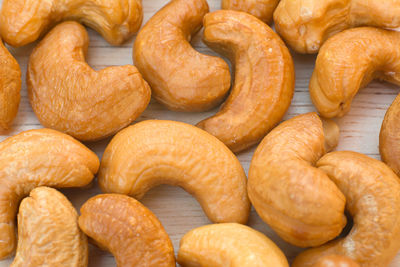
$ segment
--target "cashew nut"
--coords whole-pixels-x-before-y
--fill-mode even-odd
[[[317,53],[320,47],[330,36],[349,28],[363,26],[371,26],[383,28],[396,28],[400,26],[400,0],[323,0],[281,0],[275,11],[274,16],[275,28],[282,38],[296,51],[300,53]],[[356,55],[358,60],[363,57]]]
[[[230,57],[235,66],[235,82],[231,94],[219,112],[215,115],[199,123],[198,126],[215,136],[228,146],[233,152],[239,152],[259,142],[282,118],[290,105],[294,90],[294,69],[292,59],[288,50],[279,37],[264,23],[252,16],[242,12],[225,10],[221,10],[206,15],[204,19],[205,30],[204,35],[204,41],[212,48]]]
[[[44,1],[32,0],[3,0],[0,15],[0,31],[1,35],[7,43],[13,46],[22,46],[33,42],[59,22],[70,20],[75,20],[85,24],[99,32],[108,42],[114,45],[120,44],[128,39],[139,30],[143,18],[143,14],[141,0],[48,0]]]
[[[102,160],[98,178],[101,189],[105,192],[127,194],[139,199],[149,190],[153,187],[162,184],[168,184],[182,187],[196,197],[209,219],[214,222],[234,222],[245,223],[249,217],[250,206],[246,189],[246,177],[243,169],[235,155],[222,143],[215,137],[200,129],[188,124],[173,121],[147,120],[124,129],[115,136],[105,150]]]
[[[316,263],[312,266],[315,267],[359,267],[359,264],[358,264],[349,258],[344,256],[336,255],[328,255],[318,259]]]
[[[269,24],[272,22],[272,17],[273,13],[277,6],[280,0],[222,0],[222,8],[227,9],[241,11],[248,13],[252,15]]]
[[[220,103],[230,88],[230,77],[229,66],[220,58],[202,54],[196,51],[189,43],[191,37],[201,28],[204,15],[210,10],[206,0],[172,0],[151,18],[138,34],[134,46],[134,60],[137,67],[145,79],[151,86],[154,98],[165,105],[170,109],[181,111],[203,111],[214,107]]]
[[[289,267],[286,257],[280,249],[268,238],[263,234],[247,226],[235,223],[225,223],[221,224],[215,224],[203,226],[192,230],[184,235],[180,243],[180,247],[177,260],[181,266],[188,267],[216,266],[247,267],[264,267],[268,266],[279,267]]]
[[[353,217],[354,224],[350,232],[345,238],[337,240],[317,248],[311,249],[300,254],[295,260],[293,267],[306,266],[311,266],[321,257],[330,254],[335,254],[349,257],[364,267],[374,267],[387,266],[394,257],[400,248],[400,184],[399,179],[393,171],[382,162],[358,153],[346,151],[328,153],[317,162],[317,167],[326,173],[345,195],[347,201],[346,208]]]
[[[75,22],[65,22],[55,27],[40,43],[33,52],[30,58],[27,75],[27,81],[30,101],[34,111],[41,123],[47,127],[61,131],[73,136],[78,139],[86,141],[91,141],[104,138],[115,133],[132,122],[144,111],[150,100],[150,89],[136,68],[130,65],[105,68],[100,71],[95,71],[84,61],[89,42],[87,33],[84,27]]]
[[[69,136],[50,129],[41,129],[23,132],[15,136],[11,137],[0,143],[0,258],[4,258],[10,255],[14,251],[16,243],[14,222],[19,202],[25,196],[29,194],[31,190],[38,186],[63,187],[79,187],[84,186],[90,183],[99,166],[99,160],[95,154],[73,138]]]
[[[103,194],[90,198],[81,208],[81,215],[79,218],[79,225],[83,232],[93,239],[100,247],[109,250],[115,257],[118,267],[129,266],[141,267],[139,266],[175,267],[175,260],[173,247],[168,235],[165,231],[161,223],[153,213],[139,202],[134,199],[127,196],[115,194]]]
[[[20,205],[18,215],[18,241],[17,252],[11,267],[36,266],[59,266],[86,267],[88,263],[88,244],[86,236],[80,230],[78,224],[78,215],[75,209],[65,196],[54,189],[46,187],[39,187],[32,190],[29,197],[23,199]]]
[[[279,125],[266,136],[256,150],[250,165],[248,185],[248,192],[251,202],[262,219],[286,241],[299,247],[315,246],[323,244],[339,235],[346,223],[346,217],[344,216],[345,198],[340,191],[324,172],[313,166],[320,157],[337,145],[339,134],[339,129],[333,121],[322,121],[316,113],[307,113],[293,118]]]

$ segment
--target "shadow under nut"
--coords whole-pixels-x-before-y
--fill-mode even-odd
[[[117,132],[135,120],[146,108],[150,100],[151,90],[135,67],[131,65],[111,67],[98,71],[93,70],[85,61],[85,56],[89,42],[87,33],[84,27],[75,22],[65,22],[55,27],[39,44],[30,56],[27,75],[27,83],[30,102],[37,117],[44,126],[64,132],[80,140],[91,141],[102,139]]]
[[[271,131],[262,141],[255,152],[250,166],[248,182],[248,192],[251,202],[262,219],[287,242],[300,247],[317,246],[323,244],[339,235],[346,223],[346,217],[344,216],[345,198],[337,187],[324,172],[314,167],[318,159],[326,153],[325,146],[332,148],[336,147],[339,135],[339,129],[333,122],[327,123],[328,127],[323,128],[323,123],[316,113],[307,113],[293,118],[284,122]]]
[[[222,9],[241,11],[248,13],[269,24],[272,22],[273,13],[278,4],[280,0],[222,0]]]
[[[350,232],[345,238],[336,240],[320,247],[308,250],[300,254],[293,263],[293,267],[304,267],[311,266],[324,255],[334,254],[346,256],[357,262],[362,267],[381,267],[388,266],[400,248],[400,227],[399,223],[400,217],[400,184],[399,179],[391,169],[382,162],[358,153],[346,151],[328,153],[317,162],[317,167],[326,173],[344,194],[347,201],[346,208],[353,217],[354,224]]]
[[[224,104],[222,108],[217,114],[198,123],[197,126],[205,130],[215,136],[228,146],[234,152],[239,152],[259,142],[282,118],[290,105],[294,90],[294,81],[295,77],[293,63],[290,53],[279,37],[266,24],[254,17],[243,12],[223,10],[207,14],[204,19],[204,42],[213,49],[229,57],[235,67],[235,81],[229,97]]]
[[[180,111],[204,111],[212,108],[221,103],[230,87],[230,76],[229,67],[225,61],[220,58],[199,53],[193,48],[189,42],[192,36],[201,28],[204,15],[210,10],[206,0],[172,0],[152,17],[140,31],[135,41],[133,55],[135,64],[152,88],[153,97],[170,109]]]
[[[124,129],[115,136],[107,147],[103,156],[98,177],[100,187],[104,192],[126,194],[140,199],[149,189],[161,184],[168,184],[181,187],[196,197],[209,219],[214,222],[231,222],[246,223],[250,212],[250,205],[247,195],[245,173],[237,158],[226,146],[213,136],[198,128],[181,122],[154,120],[147,120]]]

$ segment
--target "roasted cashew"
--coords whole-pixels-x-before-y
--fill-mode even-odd
[[[184,235],[180,243],[180,247],[177,260],[181,266],[188,267],[202,267],[211,266],[215,267],[219,266],[242,267],[289,267],[286,257],[283,253],[271,240],[261,233],[247,226],[235,223],[223,223],[203,226],[192,230]]]
[[[222,143],[215,137],[200,129],[188,124],[173,121],[147,120],[124,129],[115,136],[105,150],[102,160],[98,178],[101,189],[105,192],[127,194],[139,199],[151,188],[161,184],[168,184],[182,187],[197,198],[208,218],[214,222],[234,222],[245,223],[249,217],[250,206],[246,189],[246,177],[243,169],[235,155]]]
[[[263,220],[285,240],[290,243],[300,247],[315,246],[323,244],[339,235],[346,223],[346,219],[344,215],[345,199],[340,191],[324,172],[313,166],[322,155],[336,146],[339,138],[339,129],[333,121],[322,121],[316,113],[308,113],[293,118],[279,125],[266,136],[258,147],[252,159],[249,172],[248,189],[249,197],[257,212]]]
[[[114,45],[120,44],[128,39],[139,30],[143,18],[143,14],[141,0],[39,0],[3,0],[0,15],[0,31],[1,35],[7,43],[13,46],[22,46],[33,42],[59,22],[69,20],[75,20],[85,24],[99,32],[108,42]]]
[[[139,202],[132,198],[127,196],[115,194],[103,194],[90,198],[81,208],[81,215],[79,218],[79,225],[83,232],[93,239],[100,247],[109,250],[115,257],[118,267],[129,267],[127,266],[144,267],[175,267],[175,260],[173,247],[168,235],[165,231],[162,225],[153,213]]]
[[[292,59],[288,50],[279,37],[265,24],[254,17],[243,12],[225,10],[221,10],[206,15],[204,19],[204,41],[212,48],[228,56],[235,65],[235,82],[231,94],[221,109],[216,115],[200,122],[197,126],[207,131],[219,139],[235,152],[241,151],[259,142],[282,118],[290,105],[294,90],[294,69]]]
[[[345,238],[337,240],[317,248],[311,249],[300,254],[295,260],[293,267],[311,266],[321,257],[330,254],[334,254],[346,256],[359,263],[361,267],[374,267],[387,266],[394,257],[400,248],[400,184],[399,179],[393,171],[382,162],[358,153],[346,151],[328,153],[317,162],[317,167],[326,173],[345,195],[347,201],[346,208],[353,217],[354,225],[349,233]]]
[[[349,258],[344,256],[336,255],[328,255],[318,259],[316,263],[312,266],[315,267],[359,267],[359,264],[358,264]]]
[[[130,65],[105,68],[100,71],[95,71],[84,61],[89,42],[87,33],[84,27],[75,22],[65,22],[55,27],[41,42],[32,53],[28,66],[27,81],[30,101],[34,111],[40,121],[44,126],[64,132],[80,140],[91,141],[104,138],[115,133],[135,120],[146,108],[150,100],[150,89],[136,68]]]
[[[222,9],[227,9],[241,11],[248,13],[258,18],[266,23],[271,24],[272,20],[273,13],[277,6],[280,0],[222,0]]]
[[[75,209],[65,196],[54,189],[46,187],[39,187],[32,190],[29,197],[23,199],[20,205],[18,215],[18,241],[17,252],[11,267],[40,266],[57,266],[86,267],[88,264],[88,242],[86,237],[80,230],[78,224],[78,215]]]
[[[169,109],[181,111],[203,111],[212,108],[221,103],[230,87],[230,77],[229,66],[220,58],[202,54],[196,51],[189,43],[191,37],[201,28],[204,15],[210,10],[206,0],[172,0],[152,17],[138,34],[134,46],[134,60],[137,67],[151,87],[154,98],[165,105]]]
[[[11,255],[15,248],[16,243],[15,236],[15,217],[20,200],[25,196],[29,194],[31,190],[38,186],[63,187],[79,187],[84,186],[90,183],[99,166],[99,160],[95,154],[73,138],[69,136],[50,129],[42,129],[23,132],[15,136],[11,137],[0,143],[0,258],[4,258]]]

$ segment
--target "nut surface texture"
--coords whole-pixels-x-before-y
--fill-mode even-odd
[[[80,230],[78,224],[78,215],[75,209],[65,196],[54,189],[46,187],[39,187],[32,190],[29,197],[23,199],[20,205],[18,215],[18,241],[17,252],[11,267],[36,266],[57,266],[86,267],[88,264],[88,244],[86,236]]]
[[[156,120],[148,120],[136,124],[121,131],[114,137],[104,152],[98,177],[100,187],[104,192],[126,194],[140,199],[149,189],[161,184],[168,184],[181,187],[196,197],[209,219],[214,222],[231,222],[246,223],[249,215],[250,205],[247,195],[246,184],[246,176],[240,163],[233,153],[221,142],[217,138],[194,126],[180,122]]]
[[[361,266],[349,258],[344,256],[336,255],[328,255],[318,259],[316,263],[312,266],[315,267],[358,267]]]
[[[81,208],[81,215],[79,218],[79,227],[102,248],[109,250],[114,255],[118,267],[148,267],[152,266],[167,267],[175,267],[175,260],[173,247],[168,235],[155,215],[138,201],[128,196],[115,194],[103,194],[90,198]]]
[[[268,24],[272,22],[272,17],[275,10],[280,0],[222,0],[222,9],[225,9],[241,11],[248,13],[258,18]]]
[[[146,108],[150,100],[151,90],[135,67],[130,65],[111,67],[98,71],[93,70],[85,61],[85,56],[89,42],[87,33],[84,27],[75,22],[65,22],[55,27],[40,43],[35,49],[30,57],[27,76],[27,82],[30,101],[34,111],[40,121],[44,126],[64,132],[80,140],[91,141],[102,139],[115,133],[135,120]]]
[[[282,118],[290,105],[294,90],[294,68],[290,53],[279,37],[264,23],[253,16],[243,12],[227,10],[220,10],[206,15],[204,19],[204,41],[212,48],[230,58],[235,67],[235,81],[230,95],[220,111],[214,116],[200,122],[197,126],[205,130],[215,136],[228,146],[233,152],[239,152],[259,142]]]
[[[192,36],[201,28],[204,15],[210,10],[206,0],[172,0],[152,17],[140,31],[135,41],[133,55],[135,64],[152,89],[153,97],[170,109],[180,111],[202,111],[210,109],[221,103],[230,87],[230,76],[229,67],[225,61],[220,58],[199,53],[193,48],[189,42]]]

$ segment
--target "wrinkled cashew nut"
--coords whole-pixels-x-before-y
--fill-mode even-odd
[[[248,13],[258,18],[266,23],[270,24],[272,21],[273,12],[274,12],[280,0],[222,0],[222,9],[225,9],[241,11]]]
[[[360,267],[359,264],[358,264],[349,258],[344,256],[338,255],[328,255],[318,259],[317,262],[311,267]]]

